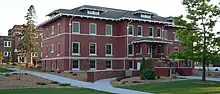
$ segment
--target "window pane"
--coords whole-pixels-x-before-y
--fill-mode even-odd
[[[60,44],[58,42],[57,47],[57,54],[60,54]]]
[[[133,62],[131,61],[129,61],[129,68],[133,68]]]
[[[128,29],[128,35],[133,35],[133,26],[131,24]]]
[[[148,53],[152,53],[152,46],[150,45],[148,45],[148,50],[147,48]]]
[[[90,24],[89,28],[90,30],[90,34],[96,34],[96,24]]]
[[[62,25],[58,24],[58,34],[62,33],[61,32],[61,26]]]
[[[143,35],[142,34],[142,27],[140,26],[139,25],[137,31],[139,36]]]
[[[149,36],[153,36],[153,28],[151,27],[150,26],[148,32],[149,30]]]
[[[110,61],[106,61],[106,68],[112,68],[112,62]]]
[[[72,68],[79,68],[79,65],[78,60],[72,60]]]
[[[73,43],[72,46],[72,53],[79,53],[78,48],[79,48],[79,44],[77,43]]]
[[[112,48],[110,44],[107,44],[106,47],[106,54],[110,54],[111,56],[112,52],[111,50]]]
[[[96,54],[95,49],[96,49],[95,45],[96,46],[95,44],[90,44],[90,54]]]
[[[105,31],[105,35],[112,35],[112,26],[110,25],[106,25]]]
[[[78,23],[72,23],[72,32],[75,33],[79,33],[80,24]]]
[[[96,60],[90,60],[90,68],[96,68],[95,61]]]
[[[134,46],[130,45],[128,47],[129,52],[128,50],[129,54],[133,54],[133,47]]]
[[[157,37],[161,37],[161,29],[159,27],[157,30]]]

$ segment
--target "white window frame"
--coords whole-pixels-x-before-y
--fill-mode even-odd
[[[157,38],[162,38],[162,28],[161,27],[157,27],[156,31]],[[160,29],[160,36],[157,35],[158,33],[158,29]]]
[[[54,53],[54,44],[51,44],[51,53]]]
[[[100,15],[100,12],[99,11],[87,10],[87,14],[96,15]]]
[[[72,42],[72,51],[71,49],[72,55],[80,55],[80,42]],[[73,43],[77,43],[78,45],[78,53],[74,53],[72,52],[73,50]]]
[[[134,45],[131,44],[130,45],[132,45],[132,54],[129,54],[129,44],[127,46],[128,48],[127,52],[128,50],[128,56],[134,56]]]
[[[43,42],[41,40],[41,47],[43,47]]]
[[[36,52],[32,52],[32,57],[38,57],[38,53]]]
[[[132,68],[129,68],[129,70],[134,70],[134,60],[129,60],[128,63],[131,61],[132,61]],[[130,67],[130,66],[129,65],[129,67]]]
[[[54,25],[52,25],[51,28],[51,35],[55,34],[54,33]]]
[[[92,42],[90,43],[89,44],[89,56],[97,56],[97,44]],[[90,46],[91,44],[95,44],[95,54],[91,54],[90,51],[91,50]]]
[[[137,36],[143,37],[141,36],[143,36],[143,26],[141,25],[137,25]],[[141,35],[138,35],[138,28],[141,27]]]
[[[106,62],[105,62],[107,67],[107,63],[106,63],[108,61],[110,61],[111,63],[111,68],[108,68],[106,67],[106,70],[112,70],[112,64],[112,60],[106,60]]]
[[[90,61],[92,60],[89,60],[90,71],[91,70],[96,70],[97,68],[97,60],[93,60],[95,61],[95,68],[91,68],[91,64],[90,66],[91,62]]]
[[[72,62],[72,70],[80,70],[80,60],[78,59],[73,59]],[[78,62],[78,68],[73,68],[73,60],[77,60]]]
[[[3,55],[4,57],[8,57],[10,53],[11,56],[11,52],[9,52],[5,51]],[[7,55],[4,54],[7,53]]]
[[[97,24],[95,23],[89,23],[89,33],[91,35],[96,35],[97,33]],[[95,25],[95,34],[91,33],[91,26],[90,25]]]
[[[147,48],[148,46],[147,51],[147,53],[150,54],[152,54],[152,45],[148,45]]]
[[[81,22],[73,21],[71,25],[71,30],[72,34],[80,34],[81,30],[80,32],[80,26],[81,28],[80,23]],[[73,25],[74,23],[79,24],[78,31],[79,32],[73,32]]]
[[[176,32],[173,32],[173,40],[175,41],[179,41],[179,39],[177,39],[177,37]]]
[[[105,36],[111,36],[112,36],[113,28],[113,26],[109,24],[106,24],[105,28]],[[109,35],[106,33],[107,31],[107,27],[110,26],[111,28],[111,34]]]
[[[153,26],[149,26],[148,29],[148,36],[150,37],[154,37],[154,27]],[[149,35],[150,32],[149,29],[152,28],[152,36]]]
[[[113,56],[113,52],[112,54],[113,50],[112,52],[113,47],[111,43],[106,43],[105,46],[105,55],[108,56]],[[111,45],[111,54],[107,54],[107,45]]]
[[[127,31],[127,35],[130,36],[134,36],[134,26],[133,25],[129,25],[128,24]],[[129,27],[131,26],[132,28],[132,34],[129,34]]]
[[[174,47],[173,51],[174,49],[174,52],[179,52],[180,51],[179,47]],[[176,48],[177,50],[178,51],[175,50]]]
[[[57,52],[57,56],[60,56],[60,43],[57,43],[57,48],[56,46],[57,50],[56,49]],[[59,44],[59,48],[58,50],[58,46]],[[58,52],[59,49],[59,54]]]
[[[59,22],[57,25],[58,30],[57,28],[57,33],[58,35],[61,34],[61,24]]]
[[[4,48],[5,47],[11,47],[11,41],[4,41]],[[8,45],[5,46],[6,43]]]

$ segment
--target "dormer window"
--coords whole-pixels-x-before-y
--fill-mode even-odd
[[[138,16],[142,18],[144,18],[151,19],[153,15],[153,13],[142,10],[138,10],[132,13],[132,14],[136,16]]]
[[[146,18],[151,19],[153,17],[151,15],[145,14],[141,14],[141,18]]]
[[[87,14],[98,15],[100,15],[100,12],[99,11],[87,10]]]

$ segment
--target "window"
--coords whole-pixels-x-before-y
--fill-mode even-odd
[[[52,24],[51,31],[51,35],[55,34],[54,33],[54,26]]]
[[[38,57],[38,53],[37,52],[33,52],[35,53],[32,53],[32,57]]]
[[[106,25],[105,30],[105,35],[108,36],[112,36],[112,25]]]
[[[133,25],[129,25],[128,28],[128,35],[133,35],[133,30],[134,32],[133,28]]]
[[[46,28],[46,37],[50,36],[49,35],[49,30],[50,29]]]
[[[76,33],[79,34],[80,32],[80,23],[78,22],[72,22],[72,33]]]
[[[129,61],[129,69],[134,69],[134,62],[133,61]]]
[[[179,52],[179,47],[174,47],[174,52]]]
[[[48,57],[49,53],[49,47],[47,45],[46,50],[46,57]]]
[[[138,48],[137,49],[137,54],[141,54],[142,52],[142,48],[140,47]]]
[[[4,47],[11,47],[11,41],[4,41]]]
[[[128,45],[128,53],[129,55],[133,55],[133,50],[134,52],[133,45]]]
[[[90,23],[89,26],[89,31],[90,33],[88,34],[95,35],[96,35],[97,31],[97,27],[96,23]]]
[[[57,56],[61,55],[60,54],[60,43],[58,43],[57,46]]]
[[[142,18],[146,18],[151,19],[152,16],[150,15],[145,14],[141,14],[141,15]]]
[[[112,69],[112,61],[111,60],[107,60],[106,63],[106,69]]]
[[[43,42],[41,42],[41,47],[43,47]]]
[[[179,39],[179,38],[176,33],[177,32],[173,32],[174,41],[178,41]]]
[[[148,33],[149,37],[153,37],[154,35],[154,28],[153,27],[149,27],[148,31],[149,35]]]
[[[95,11],[87,10],[87,14],[98,15],[101,13],[99,11]]]
[[[142,26],[138,25],[140,26],[137,26],[137,32],[138,34],[136,35],[141,36],[142,36],[142,32],[143,32]]]
[[[79,61],[80,60],[72,60],[72,70],[79,70],[79,65],[80,67]]]
[[[80,43],[78,42],[72,42],[72,55],[79,55],[80,53]]]
[[[51,53],[55,52],[54,51],[54,44],[51,44]]]
[[[89,51],[90,49],[89,53],[90,51],[90,55],[96,55],[96,43],[90,43],[89,48],[90,48]]]
[[[148,49],[147,50],[148,54],[151,54],[152,52],[152,45],[148,45]]]
[[[161,37],[162,35],[161,30],[162,29],[158,27],[157,30],[157,37]]]
[[[107,44],[105,46],[106,51],[105,54],[106,52],[106,56],[112,56],[112,44]]]
[[[96,60],[90,60],[90,69],[96,69]]]
[[[11,55],[11,52],[4,52],[4,57],[7,57]]]
[[[168,39],[167,30],[164,30],[164,38],[167,39]]]
[[[61,26],[59,22],[58,24],[58,34],[62,33],[61,32]]]

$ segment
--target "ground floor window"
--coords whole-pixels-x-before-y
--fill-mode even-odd
[[[79,60],[72,60],[72,69],[79,69]]]
[[[90,69],[96,69],[96,60],[90,60]]]
[[[107,60],[106,63],[106,69],[112,69],[112,61],[111,60]]]
[[[129,69],[134,69],[134,62],[133,61],[129,61]]]

